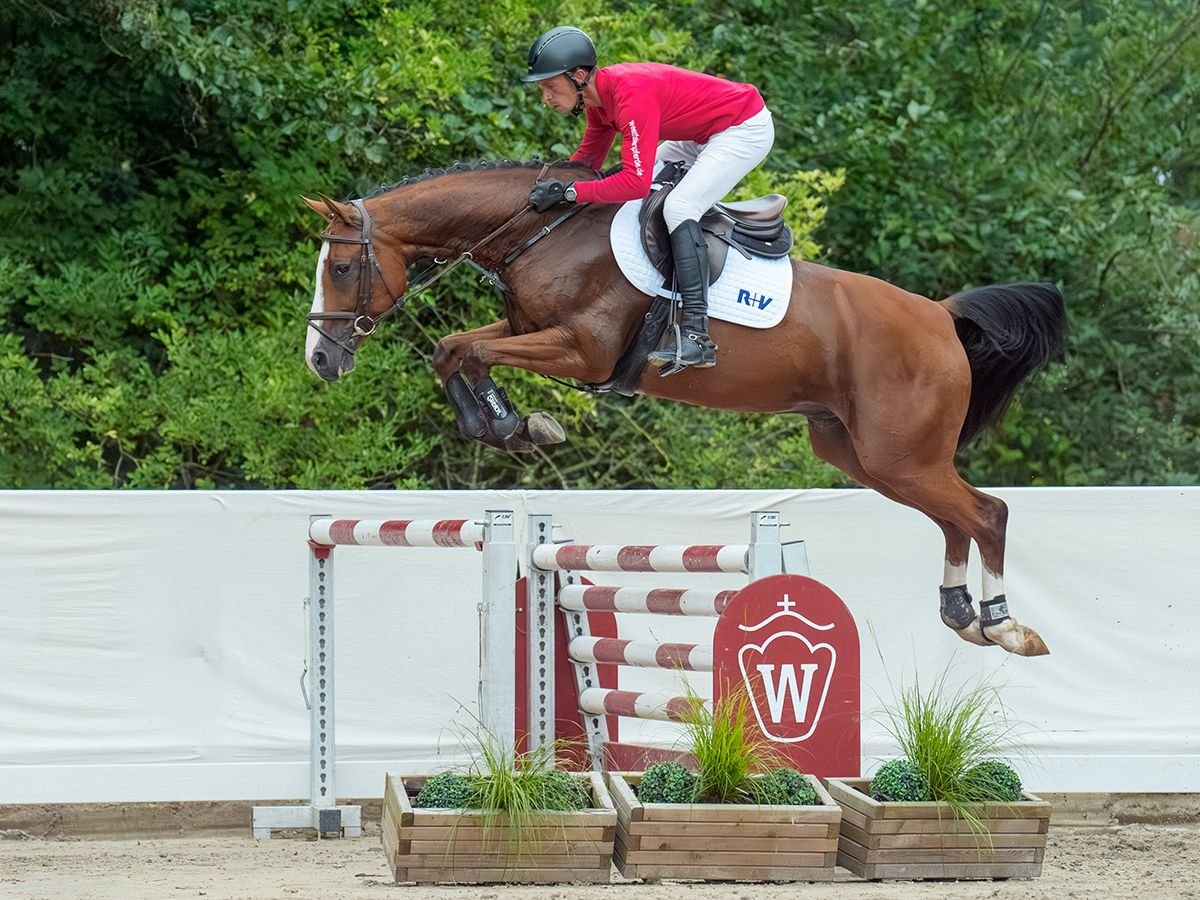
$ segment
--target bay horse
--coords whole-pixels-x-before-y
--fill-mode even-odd
[[[1039,634],[1009,615],[1003,585],[1007,506],[963,481],[953,465],[957,449],[1000,417],[1023,379],[1059,355],[1066,328],[1062,295],[1053,284],[1026,283],[978,287],[936,302],[875,278],[792,258],[793,288],[785,319],[766,332],[713,320],[710,334],[719,347],[717,367],[660,377],[654,369],[643,370],[636,390],[645,395],[742,413],[803,414],[814,453],[861,484],[931,517],[944,534],[945,552],[940,614],[945,624],[971,643],[1029,656],[1049,653]],[[433,259],[439,274],[464,261],[484,271],[504,291],[504,316],[489,325],[444,337],[435,348],[434,364],[465,436],[517,451],[563,440],[561,428],[545,413],[520,418],[489,374],[497,366],[519,367],[539,374],[593,384],[605,381],[643,321],[651,300],[624,279],[610,249],[608,230],[618,205],[560,206],[539,215],[526,205],[530,190],[542,176],[576,181],[601,175],[573,164],[504,163],[435,169],[365,199],[346,202],[304,200],[325,221],[306,351],[307,365],[321,378],[332,383],[352,369],[359,344],[382,319],[404,306],[413,263]],[[969,543],[975,540],[983,563],[982,597],[978,613],[966,586]]]

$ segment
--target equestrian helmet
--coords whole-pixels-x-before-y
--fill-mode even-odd
[[[560,26],[545,32],[531,46],[528,56],[528,72],[521,80],[525,82],[535,82],[582,68],[593,69],[597,62],[596,49],[590,37],[580,29],[568,26]]]

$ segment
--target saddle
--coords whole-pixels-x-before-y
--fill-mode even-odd
[[[771,194],[747,201],[715,204],[700,220],[701,229],[705,236],[709,255],[709,283],[715,283],[722,273],[731,246],[748,259],[753,256],[776,258],[788,256],[793,244],[793,235],[781,216],[788,200],[780,194]],[[659,345],[673,314],[673,301],[660,295],[653,299],[641,327],[618,361],[611,376],[602,383],[585,385],[592,393],[615,392],[625,396],[634,396],[646,363],[646,356]],[[663,202],[686,172],[686,165],[676,160],[664,164],[639,212],[642,244],[650,260],[669,286],[673,284],[674,270],[669,234],[662,212]]]
[[[715,204],[698,222],[707,242],[709,261],[709,284],[716,283],[722,272],[731,246],[748,259],[754,256],[773,259],[788,256],[793,246],[793,235],[781,216],[788,200],[780,194],[771,194],[745,201]],[[666,198],[687,171],[683,162],[671,161],[663,165],[639,213],[642,244],[651,262],[670,284],[674,271],[669,235],[662,211]]]

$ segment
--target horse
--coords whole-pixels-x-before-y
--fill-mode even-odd
[[[1038,633],[1009,614],[1003,583],[1007,505],[967,483],[954,468],[955,451],[1001,417],[1022,381],[1060,356],[1065,334],[1064,298],[1053,284],[1027,283],[981,286],[935,301],[875,278],[792,258],[793,286],[786,317],[766,332],[713,320],[709,332],[719,348],[717,366],[661,377],[653,368],[642,372],[636,391],[654,397],[733,412],[805,415],[812,451],[862,485],[927,515],[946,539],[939,612],[944,623],[969,643],[1032,657],[1050,652]],[[520,417],[491,378],[492,368],[505,366],[589,384],[604,382],[640,328],[651,300],[622,276],[606,238],[618,205],[559,206],[539,215],[526,204],[531,188],[543,176],[572,181],[602,176],[575,163],[458,164],[348,202],[302,199],[325,219],[305,359],[315,375],[332,383],[353,369],[359,343],[406,302],[413,263],[431,259],[436,273],[411,289],[426,287],[456,264],[467,263],[484,272],[504,293],[504,316],[487,325],[441,338],[432,360],[464,435],[510,450],[526,450],[563,440],[562,428],[545,412]],[[969,542],[976,542],[982,563],[982,598],[977,612],[966,584]]]

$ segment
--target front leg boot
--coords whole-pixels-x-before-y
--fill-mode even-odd
[[[461,372],[455,372],[445,383],[445,390],[451,406],[455,413],[458,428],[463,437],[469,440],[483,440],[488,434],[488,425],[476,397]]]
[[[490,377],[485,377],[475,385],[474,394],[488,419],[487,428],[496,439],[502,444],[514,435],[520,425],[520,417],[513,407],[503,389],[499,388]]]

